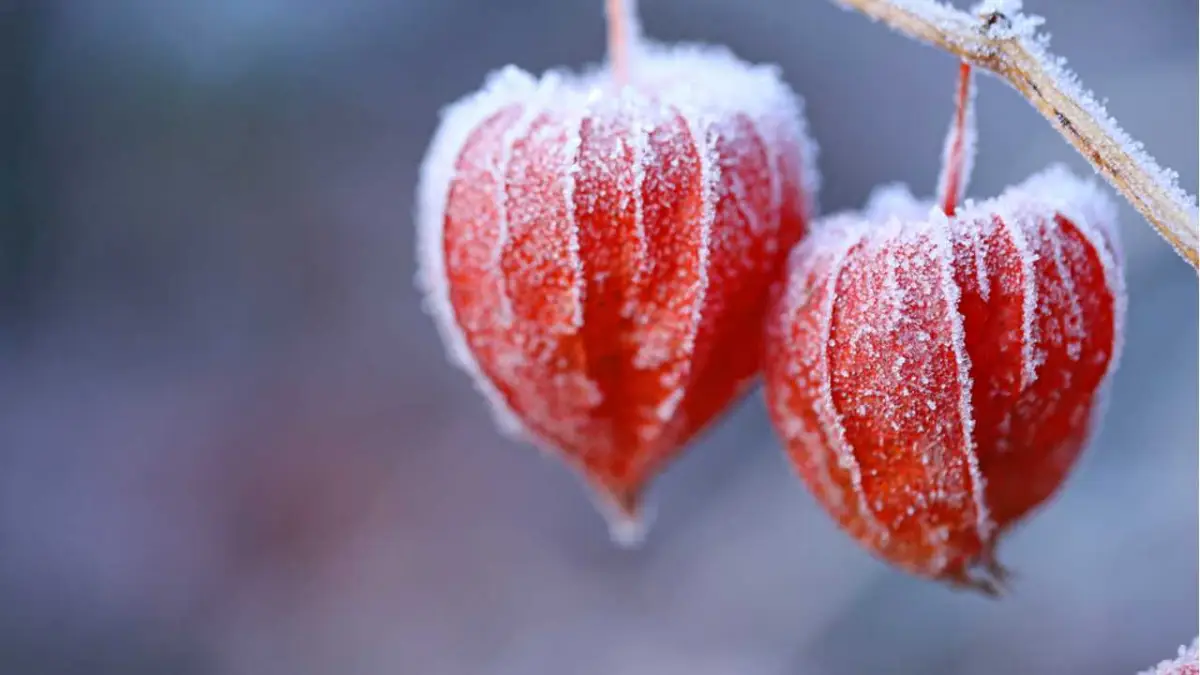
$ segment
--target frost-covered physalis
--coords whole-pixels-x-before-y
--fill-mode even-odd
[[[969,67],[962,66],[957,109],[944,152],[938,204],[917,202],[902,185],[877,191],[863,213],[843,214],[819,221],[790,257],[786,286],[766,316],[765,390],[772,419],[801,478],[843,528],[870,551],[911,573],[996,594],[1006,574],[993,555],[999,536],[1057,491],[1102,416],[1106,385],[1120,355],[1125,308],[1123,269],[1112,204],[1100,189],[1056,166],[985,202],[959,204],[973,155],[972,82]]]
[[[662,47],[639,42],[631,19],[610,16],[610,27],[618,36],[618,63],[579,75],[551,71],[538,79],[511,66],[491,76],[483,89],[447,109],[426,157],[419,197],[420,282],[454,360],[471,374],[505,428],[533,441],[581,471],[600,497],[618,540],[638,536],[640,496],[657,470],[744,391],[761,367],[761,321],[772,285],[780,284],[787,253],[807,227],[817,177],[799,100],[772,67],[750,67],[723,50],[696,46]]]

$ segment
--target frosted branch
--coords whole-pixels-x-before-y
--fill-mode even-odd
[[[1001,78],[1021,93],[1093,166],[1193,267],[1198,267],[1198,220],[1196,200],[1179,187],[1177,173],[1160,167],[1139,143],[1130,138],[1066,67],[1064,60],[1049,53],[1047,36],[1036,31],[1043,21],[1040,17],[1021,14],[1019,1],[983,3],[973,15],[935,0],[832,0],[838,4],[857,11],[909,37],[933,45]]]

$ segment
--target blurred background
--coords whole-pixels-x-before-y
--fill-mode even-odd
[[[0,0],[0,652],[0,672],[18,675],[61,673],[300,675],[324,673],[657,675],[1133,673],[1173,654],[1197,634],[1197,276],[1128,206],[1121,209],[1131,297],[1127,348],[1104,429],[1057,500],[1002,545],[1001,556],[1019,574],[1012,595],[999,603],[914,580],[872,559],[835,529],[787,469],[756,392],[669,470],[651,493],[658,514],[648,544],[638,552],[616,550],[575,477],[531,448],[501,438],[467,379],[449,366],[415,289],[413,202],[418,166],[441,106],[478,87],[490,70],[511,62],[532,70],[597,61],[604,53],[604,25],[600,0]],[[724,43],[748,60],[778,62],[806,100],[824,177],[823,210],[853,208],[880,181],[903,180],[932,191],[956,75],[953,59],[821,0],[642,0],[645,30],[658,39]],[[1028,1],[1027,9],[1047,17],[1054,44],[1133,136],[1197,192],[1197,4],[1192,0]],[[988,196],[1056,160],[1091,171],[1022,98],[986,77],[979,95],[980,153],[971,195]]]

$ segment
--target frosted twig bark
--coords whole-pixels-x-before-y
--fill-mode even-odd
[[[1036,32],[1043,21],[1040,17],[1020,14],[1019,0],[983,2],[972,15],[935,0],[833,0],[916,40],[931,44],[994,74],[1019,91],[1193,267],[1198,267],[1198,221],[1196,199],[1178,186],[1176,172],[1161,168],[1139,143],[1130,138],[1066,67],[1063,60],[1048,53],[1048,36]]]

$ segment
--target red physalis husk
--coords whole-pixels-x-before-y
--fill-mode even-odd
[[[799,101],[773,68],[748,66],[722,50],[698,47],[663,48],[638,43],[624,83],[602,69],[578,76],[554,71],[536,78],[511,66],[492,76],[483,89],[447,109],[427,156],[419,195],[420,282],[454,360],[471,375],[506,429],[520,433],[580,469],[614,515],[614,533],[622,538],[635,534],[642,494],[656,472],[746,389],[760,367],[759,329],[771,287],[780,283],[786,255],[807,227],[816,188],[815,147],[808,138]]]
[[[938,204],[918,202],[900,185],[879,189],[863,212],[835,215],[820,222],[790,258],[787,285],[766,315],[765,390],[771,417],[800,476],[843,528],[870,551],[912,573],[996,594],[1006,574],[993,555],[999,536],[1056,492],[1102,417],[1107,384],[1121,352],[1126,300],[1114,205],[1098,187],[1054,166],[993,199],[957,206],[972,153],[969,72],[964,69],[958,111],[948,142]]]

